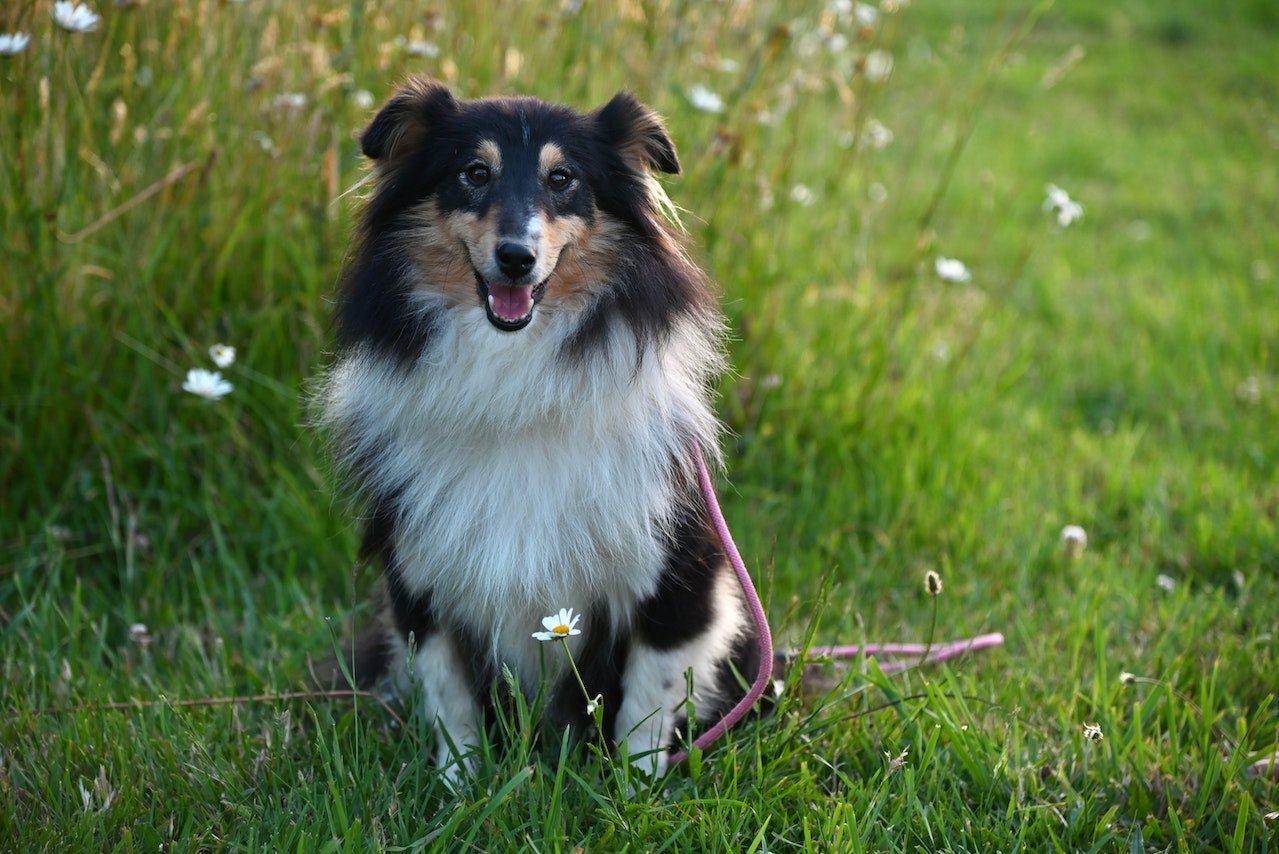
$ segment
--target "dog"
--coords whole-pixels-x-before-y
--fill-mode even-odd
[[[698,487],[694,447],[714,466],[722,465],[710,384],[724,368],[724,324],[710,280],[689,257],[656,173],[680,173],[677,151],[661,118],[626,92],[585,113],[524,96],[461,100],[439,82],[415,77],[386,102],[359,138],[373,184],[336,297],[336,349],[318,391],[319,422],[363,507],[361,557],[382,564],[379,616],[344,655],[358,687],[372,686],[388,673],[409,677],[437,734],[436,764],[455,782],[473,766],[468,758],[512,681],[527,698],[543,697],[543,727],[570,728],[576,738],[603,736],[650,774],[666,771],[669,751],[689,736],[688,709],[702,729],[738,701],[760,662],[755,629]],[[581,612],[582,632],[565,638],[586,690],[579,685],[558,642],[545,648],[530,635],[565,605]],[[586,706],[596,696],[603,705],[602,733]]]

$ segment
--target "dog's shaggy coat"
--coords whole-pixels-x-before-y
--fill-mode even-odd
[[[374,186],[338,296],[336,357],[319,390],[320,418],[364,503],[363,554],[384,567],[383,614],[348,659],[358,683],[369,686],[388,671],[413,676],[440,734],[437,762],[456,776],[468,746],[477,742],[505,667],[528,697],[545,690],[547,724],[588,733],[587,703],[558,644],[544,649],[531,636],[543,617],[569,605],[581,612],[583,633],[567,641],[591,696],[603,695],[605,735],[661,772],[667,749],[688,736],[687,708],[702,722],[714,721],[745,692],[736,673],[752,675],[757,667],[754,630],[698,490],[690,450],[716,461],[719,426],[709,403],[708,384],[722,367],[721,318],[705,276],[688,258],[662,213],[666,199],[652,172],[678,173],[677,153],[660,119],[626,93],[587,115],[527,97],[460,101],[439,83],[415,78],[385,105],[361,137],[363,153],[372,160]]]

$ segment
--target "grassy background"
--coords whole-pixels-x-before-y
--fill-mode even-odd
[[[1279,13],[1273,4],[1068,0],[1032,9],[990,2],[915,3],[864,28],[819,5],[628,2],[564,10],[556,3],[452,6],[180,2],[103,7],[98,33],[56,31],[43,1],[0,12],[0,31],[31,31],[32,46],[0,67],[0,585],[0,841],[19,850],[417,849],[666,850],[1275,850],[1279,791],[1246,767],[1279,749],[1278,353]],[[185,709],[166,700],[289,691],[305,686],[306,656],[326,650],[371,579],[351,577],[354,534],[306,421],[303,390],[325,360],[328,308],[354,206],[339,195],[362,175],[353,134],[371,114],[353,96],[364,88],[381,98],[409,70],[439,75],[466,96],[518,91],[590,108],[625,86],[666,114],[686,170],[669,184],[704,263],[722,285],[735,339],[720,410],[733,431],[724,508],[787,643],[925,638],[935,618],[921,578],[937,568],[947,583],[935,616],[938,637],[1003,630],[1006,648],[953,665],[884,678],[870,665],[825,706],[788,697],[778,718],[741,730],[657,790],[632,794],[630,769],[534,739],[529,728],[485,758],[482,783],[454,797],[421,759],[430,742],[420,715],[330,699]],[[179,390],[217,340],[238,347],[231,396],[211,404]],[[1049,181],[1085,203],[1086,218],[1063,231],[1040,208]],[[1056,538],[1067,522],[1089,530],[1088,552],[1069,561]],[[939,254],[967,262],[971,284],[942,283],[932,270]],[[699,83],[724,96],[722,114],[699,113],[686,94]],[[886,81],[863,73],[872,49],[894,57]],[[882,151],[861,142],[872,118],[895,135]],[[90,707],[127,699],[167,701],[123,714]],[[150,645],[130,641],[132,622],[149,626]],[[1083,723],[1100,723],[1104,741],[1085,742]]]

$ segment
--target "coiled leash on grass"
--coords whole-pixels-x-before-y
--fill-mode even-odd
[[[780,651],[775,654],[770,628],[757,590],[734,542],[718,502],[712,481],[699,447],[694,443],[692,451],[701,489],[716,532],[741,586],[758,633],[759,643],[759,670],[749,691],[721,720],[694,740],[693,746],[702,751],[719,738],[748,712],[764,693],[771,679],[775,659],[790,659],[793,653]],[[861,656],[914,656],[908,660],[884,662],[880,668],[885,673],[899,671],[914,665],[945,661],[969,652],[1001,645],[1005,639],[1001,633],[989,633],[967,639],[928,645],[907,643],[894,643],[813,647],[809,651],[813,654],[834,659],[846,659]],[[670,755],[669,764],[674,765],[687,759],[687,751],[679,751]]]

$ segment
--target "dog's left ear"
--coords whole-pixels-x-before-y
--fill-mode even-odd
[[[600,136],[608,144],[623,152],[627,157],[638,161],[637,165],[644,169],[655,169],[672,174],[680,174],[680,166],[675,147],[660,117],[627,92],[620,92],[605,105],[592,114]]]

